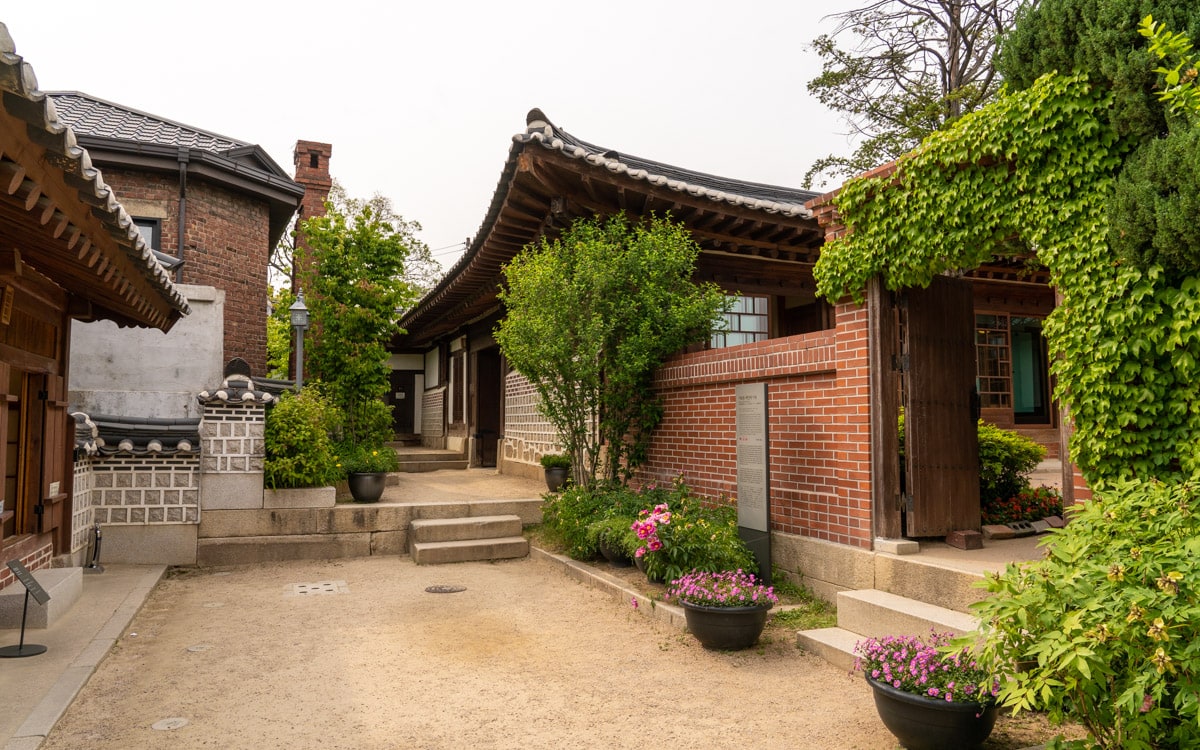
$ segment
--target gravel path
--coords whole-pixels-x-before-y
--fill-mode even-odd
[[[786,630],[767,635],[756,649],[734,653],[706,652],[690,636],[646,617],[567,577],[550,563],[531,560],[418,567],[407,558],[379,557],[353,560],[283,563],[228,570],[179,572],[161,584],[42,747],[59,749],[196,748],[543,748],[727,747],[850,748],[892,750],[896,743],[877,720],[867,685],[796,649]],[[324,583],[338,593],[295,594],[295,585]],[[426,594],[431,585],[464,586],[460,593]]]

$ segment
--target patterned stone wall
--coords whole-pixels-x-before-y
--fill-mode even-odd
[[[533,464],[537,464],[541,456],[547,453],[559,452],[561,448],[556,430],[537,410],[538,397],[532,385],[524,376],[514,371],[507,375],[505,385],[505,403],[502,454],[505,461]]]
[[[421,426],[423,438],[440,438],[444,436],[444,402],[446,389],[442,387],[428,390],[422,395],[422,409]]]
[[[90,461],[85,459],[74,462],[74,473],[72,503],[71,546],[69,552],[74,553],[89,546],[91,539],[91,531],[95,521],[93,498],[94,474]]]
[[[199,524],[199,458],[195,456],[98,456],[92,464],[93,486],[92,494],[94,522],[107,525]]]
[[[262,405],[255,403],[245,405],[209,403],[205,405],[200,428],[203,473],[263,473],[264,449],[265,410]]]

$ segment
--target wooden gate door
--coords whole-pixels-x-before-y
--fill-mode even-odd
[[[974,415],[975,361],[973,296],[970,282],[938,276],[928,288],[906,290],[901,303],[903,334],[906,482],[905,534],[910,537],[938,537],[955,530],[979,530],[980,524],[979,474],[976,419]]]
[[[415,432],[414,406],[418,397],[415,391],[415,373],[406,371],[391,370],[390,375],[391,399],[393,418],[393,431],[395,435],[409,435]]]

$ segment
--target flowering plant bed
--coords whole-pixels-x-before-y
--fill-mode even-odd
[[[855,667],[863,672],[868,679],[885,684],[904,692],[938,701],[978,704],[982,706],[994,706],[999,689],[998,680],[979,664],[969,650],[953,651],[946,648],[952,638],[951,634],[932,632],[927,641],[915,636],[888,636],[881,638],[870,638],[855,645],[855,652],[858,656]]]
[[[667,594],[683,603],[699,606],[721,608],[746,607],[758,607],[769,608],[779,601],[773,587],[760,584],[754,575],[739,569],[735,571],[709,572],[695,571],[672,581]]]
[[[1015,496],[1005,499],[984,500],[981,513],[983,525],[999,525],[1022,521],[1034,521],[1053,516],[1063,516],[1063,498],[1054,488],[1044,487],[1024,489]]]

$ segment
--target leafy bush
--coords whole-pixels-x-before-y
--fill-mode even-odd
[[[690,492],[689,488],[679,478],[669,490],[659,485],[645,492],[643,498],[648,501],[660,501],[642,508],[638,516],[642,530],[639,536],[645,544],[634,554],[642,558],[647,576],[653,580],[669,581],[694,571],[716,572],[741,569],[757,570],[753,555],[737,533],[736,508],[729,506],[704,507]]]
[[[299,393],[284,392],[266,414],[264,480],[267,487],[273,489],[320,486],[333,483],[341,477],[331,436],[340,426],[341,414],[316,386],[304,387]]]
[[[381,445],[370,446],[362,445],[345,445],[339,446],[339,468],[343,474],[364,473],[393,472],[399,468],[398,457],[394,449]]]
[[[1002,429],[980,419],[978,426],[978,435],[980,466],[980,498],[985,504],[992,500],[1013,498],[1030,489],[1029,481],[1025,475],[1031,471],[1045,458],[1046,449],[1037,443],[1017,433]]]
[[[1118,480],[1085,506],[1078,506],[1068,525],[1045,541],[1049,553],[1044,559],[1022,566],[1011,565],[1002,575],[987,577],[988,598],[973,606],[982,623],[982,654],[998,672],[1009,674],[1001,686],[1001,703],[1016,710],[1046,710],[1052,720],[1068,718],[1082,723],[1091,734],[1090,748],[1179,748],[1200,746],[1200,599],[1200,483],[1194,480],[1169,485],[1152,480]],[[1014,673],[1010,666],[1019,662],[1028,667]]]
[[[545,454],[540,459],[540,464],[545,468],[571,468],[571,460],[569,456],[562,454]]]
[[[632,559],[636,550],[640,545],[640,541],[632,529],[635,517],[631,515],[614,514],[605,516],[589,524],[586,534],[589,538],[593,539],[597,547],[603,546]]]
[[[1061,516],[1063,512],[1062,496],[1054,489],[1046,486],[1021,491],[1017,496],[1006,499],[997,498],[984,502],[982,506],[982,524],[1005,524],[1014,522],[1039,520],[1051,516]]]
[[[605,486],[590,487],[577,485],[571,485],[556,495],[550,494],[544,496],[543,523],[552,531],[561,537],[567,554],[574,559],[589,559],[597,555],[596,538],[589,530],[591,523],[604,517],[610,506],[608,493]]]

